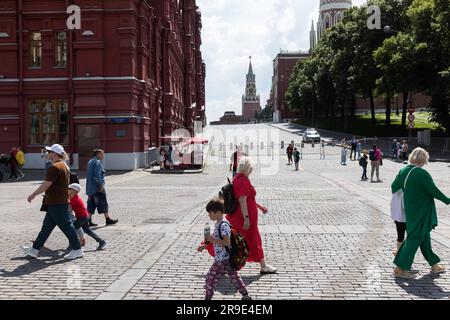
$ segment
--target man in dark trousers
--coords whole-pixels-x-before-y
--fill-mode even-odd
[[[351,141],[351,147],[350,160],[356,160],[357,150],[358,142],[354,136]]]
[[[109,206],[107,200],[106,190],[105,185],[105,171],[103,167],[101,162],[104,158],[104,151],[101,149],[95,149],[93,154],[93,158],[89,161],[88,166],[87,176],[86,183],[86,194],[88,195],[87,208],[92,220],[92,215],[94,214],[96,209],[99,214],[103,214],[105,218],[106,225],[111,225],[116,224],[118,220],[111,219],[108,212],[109,210]],[[94,224],[90,219],[90,226],[97,226],[97,224]]]

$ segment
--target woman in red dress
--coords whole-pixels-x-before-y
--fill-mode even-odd
[[[256,202],[256,191],[249,179],[249,176],[252,172],[253,168],[250,159],[247,157],[242,157],[239,162],[237,173],[233,180],[233,187],[235,196],[239,203],[238,210],[234,213],[226,216],[227,220],[244,236],[249,248],[249,256],[247,261],[260,263],[261,267],[260,273],[263,274],[276,273],[276,269],[266,264],[262,244],[261,236],[258,227],[258,208],[266,215],[268,209]]]

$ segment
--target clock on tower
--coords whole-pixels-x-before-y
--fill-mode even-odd
[[[255,113],[258,114],[261,112],[260,99],[259,95],[257,95],[256,84],[256,77],[253,71],[252,63],[250,56],[249,68],[248,72],[246,76],[246,86],[245,93],[242,98],[242,111],[243,119],[249,121],[255,117]]]

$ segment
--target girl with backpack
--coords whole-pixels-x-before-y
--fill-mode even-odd
[[[359,164],[363,169],[362,178],[361,176],[361,181],[367,181],[368,179],[367,174],[368,156],[367,157],[368,152],[367,150],[363,150],[363,154],[362,157],[359,158]]]
[[[216,222],[213,235],[205,235],[205,242],[213,245],[214,251],[214,262],[206,276],[205,291],[206,289],[205,300],[211,300],[214,294],[215,289],[218,282],[226,272],[233,282],[237,289],[242,295],[242,300],[251,300],[245,285],[237,270],[233,265],[231,258],[231,246],[232,230],[230,225],[224,218],[224,203],[218,199],[213,199],[207,204],[206,209],[211,220]],[[198,248],[199,253],[207,247],[203,245]]]

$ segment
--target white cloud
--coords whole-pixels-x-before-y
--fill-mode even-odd
[[[234,111],[241,115],[241,100],[245,85],[245,75],[248,69],[248,56],[252,56],[252,64],[256,74],[257,88],[261,97],[261,103],[263,108],[269,96],[273,69],[273,60],[280,49],[289,50],[309,49],[309,33],[312,19],[317,20],[320,0],[198,0],[197,4],[202,12],[203,27],[202,34],[202,50],[207,67],[206,88],[206,106],[208,121],[218,120],[225,111]],[[359,5],[366,0],[353,0],[354,4]]]

